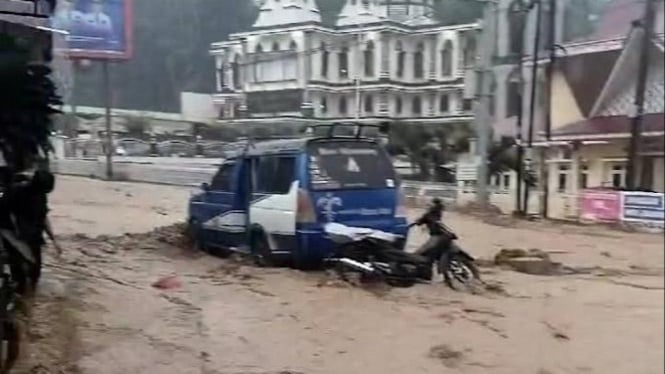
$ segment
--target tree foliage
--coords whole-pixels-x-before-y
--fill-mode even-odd
[[[130,116],[125,119],[124,127],[126,131],[128,136],[139,139],[143,139],[147,137],[151,129],[150,121],[148,118],[136,116]]]
[[[0,50],[2,54],[0,61],[0,149],[7,163],[18,170],[22,169],[26,160],[38,154],[39,149],[46,150],[50,149],[48,138],[53,130],[52,116],[59,112],[56,108],[61,102],[57,95],[55,86],[49,77],[51,71],[49,67],[36,63],[31,63],[31,57],[28,49],[23,47],[12,38],[0,34]]]

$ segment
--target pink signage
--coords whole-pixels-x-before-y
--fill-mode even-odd
[[[589,189],[582,192],[581,203],[581,218],[584,220],[610,222],[619,221],[621,216],[621,199],[619,191],[605,190],[595,190]]]

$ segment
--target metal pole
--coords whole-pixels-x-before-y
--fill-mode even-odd
[[[517,157],[517,180],[515,206],[516,213],[520,215],[524,213],[522,206],[522,185],[524,177],[523,172],[524,154],[522,134],[523,120],[524,77],[523,70],[524,46],[526,20],[526,16],[529,13],[522,13],[520,20],[522,23],[520,31],[521,41],[520,39],[518,62],[517,69],[519,85],[517,104],[516,133]],[[519,9],[519,12],[524,12],[528,9]]]
[[[651,37],[653,28],[655,9],[655,0],[647,0],[643,20],[640,26],[642,30],[640,50],[640,60],[636,86],[634,105],[634,115],[631,122],[631,135],[629,147],[628,161],[626,177],[626,182],[628,190],[633,190],[636,188],[637,162],[644,111],[644,102],[649,62]]]
[[[476,70],[479,90],[476,94],[476,99],[474,107],[478,138],[478,149],[479,163],[477,173],[477,201],[481,206],[485,206],[489,204],[488,185],[488,151],[491,131],[490,120],[489,105],[491,85],[491,80],[488,75],[490,73],[492,58],[494,54],[495,21],[496,3],[492,0],[488,0],[484,8],[482,38],[482,46]]]
[[[356,112],[355,119],[360,120],[361,100],[360,89],[361,85],[360,78],[361,80],[362,61],[361,56],[362,36],[361,31],[358,31],[357,38],[357,45],[355,63],[356,61],[355,82],[355,90]]]
[[[110,89],[109,68],[109,64],[108,60],[102,60],[103,80],[103,84],[105,107],[105,125],[106,137],[105,141],[106,145],[105,149],[106,151],[106,176],[109,181],[113,178],[113,163],[112,159],[113,151],[113,138],[111,122],[111,96]]]
[[[549,37],[550,48],[549,63],[546,68],[546,90],[547,94],[546,107],[546,120],[545,127],[546,139],[548,142],[551,138],[552,116],[552,100],[553,96],[552,89],[552,82],[556,57],[557,36],[556,33],[557,13],[556,0],[549,0],[550,13],[549,14]],[[545,158],[548,151],[545,147],[541,153],[541,163],[540,168],[541,170],[539,178],[543,194],[542,205],[542,209],[541,213],[544,218],[548,218],[549,204],[549,174],[545,162]]]
[[[532,153],[535,112],[535,104],[537,82],[538,62],[541,32],[542,10],[540,0],[537,0],[534,4],[534,9],[536,9],[536,15],[534,43],[534,47],[532,53],[532,63],[530,101],[529,114],[528,135],[527,144],[528,148],[527,153],[527,172],[530,172],[531,167],[530,167],[533,155]],[[523,205],[525,214],[528,214],[530,188],[529,183],[525,183],[524,203]]]

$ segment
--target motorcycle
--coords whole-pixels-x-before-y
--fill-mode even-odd
[[[458,290],[462,288],[461,286],[468,287],[476,281],[480,281],[480,272],[475,264],[475,260],[472,256],[457,245],[456,241],[459,237],[452,230],[452,229],[441,222],[437,222],[443,234],[437,245],[424,252],[421,256],[427,258],[430,264],[436,265],[438,273],[443,275],[445,283],[452,289]]]
[[[441,223],[445,236],[436,246],[421,254],[409,253],[395,247],[398,236],[378,230],[364,228],[350,227],[337,223],[330,223],[324,226],[324,230],[330,239],[337,245],[333,253],[325,262],[332,267],[345,279],[348,272],[360,273],[361,280],[376,279],[384,280],[389,285],[399,287],[409,287],[419,282],[431,282],[434,277],[434,264],[439,274],[443,274],[445,283],[452,289],[458,290],[457,282],[467,286],[480,278],[472,257],[453,242],[458,238],[451,229]]]

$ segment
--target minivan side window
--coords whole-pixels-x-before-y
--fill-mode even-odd
[[[292,156],[263,156],[256,159],[254,164],[253,183],[255,193],[272,194],[287,194],[294,179],[295,175],[295,164],[296,158]]]
[[[213,178],[211,183],[210,190],[215,191],[232,192],[232,184],[233,174],[235,163],[226,163],[221,165],[218,171]]]

